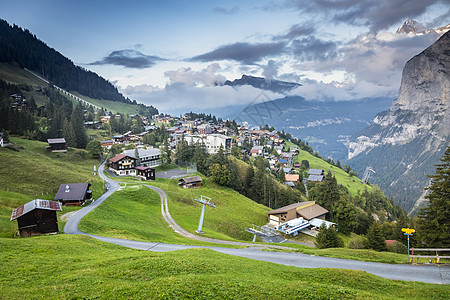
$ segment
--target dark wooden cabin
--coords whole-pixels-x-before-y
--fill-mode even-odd
[[[55,138],[53,139],[47,139],[49,146],[46,147],[47,151],[58,152],[66,152],[68,147],[64,138]]]
[[[92,193],[88,188],[92,185],[89,183],[73,183],[67,184],[61,184],[56,195],[54,199],[55,201],[59,201],[63,206],[79,206],[83,204],[87,200],[92,200]]]
[[[155,180],[155,169],[150,167],[147,167],[139,166],[135,168],[136,170],[136,176],[138,176],[143,178],[146,180]]]
[[[196,188],[201,187],[202,178],[199,176],[194,176],[192,177],[188,177],[180,179],[178,184],[184,188]]]
[[[56,211],[62,211],[60,203],[55,201],[35,199],[13,210],[10,221],[17,220],[18,222],[19,232],[21,236],[26,237],[43,234],[58,233],[58,224]]]

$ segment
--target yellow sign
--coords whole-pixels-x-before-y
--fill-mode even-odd
[[[402,228],[402,232],[404,232],[408,234],[411,234],[415,232],[415,229],[406,228]]]

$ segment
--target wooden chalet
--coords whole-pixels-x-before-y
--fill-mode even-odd
[[[146,180],[155,180],[155,169],[150,167],[139,166],[135,168],[136,172],[136,176],[140,177]]]
[[[184,188],[196,188],[201,187],[202,178],[199,176],[195,176],[191,177],[188,177],[179,179],[179,183],[178,184]]]
[[[308,201],[304,202],[296,203],[283,207],[279,208],[275,210],[267,212],[268,218],[269,223],[276,226],[291,220],[301,217],[308,221],[316,218],[321,219],[325,219],[325,216],[328,211],[313,201]]]
[[[61,184],[56,195],[54,199],[55,201],[59,201],[63,206],[79,206],[85,203],[86,200],[92,200],[92,191],[88,190],[91,185],[90,183],[71,183],[69,184]]]
[[[59,232],[56,211],[62,211],[60,203],[55,201],[35,199],[13,210],[11,215],[10,222],[17,219],[18,223],[19,232],[21,236],[26,237],[43,234],[55,234]]]
[[[124,154],[117,154],[117,155],[110,159],[109,160],[109,168],[119,176],[131,175],[135,175],[136,174],[135,169],[136,163],[136,159],[132,157],[128,156]]]
[[[47,148],[46,146],[47,151],[56,152],[66,152],[68,147],[67,148],[67,144],[64,138],[56,138],[52,139],[47,139],[48,144]]]

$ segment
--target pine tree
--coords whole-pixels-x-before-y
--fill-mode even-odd
[[[140,166],[141,164],[141,160],[139,154],[138,148],[135,148],[134,154],[136,161],[136,166]]]
[[[366,236],[367,240],[367,247],[376,251],[386,251],[387,249],[384,237],[381,228],[380,224],[376,221],[371,225]]]
[[[62,135],[66,142],[69,147],[76,147],[75,133],[72,126],[66,117],[63,122],[62,131]]]
[[[76,147],[79,148],[85,148],[87,144],[88,140],[88,139],[84,125],[83,113],[81,105],[77,105],[73,110],[72,113],[70,122],[71,122],[75,135]]]
[[[427,207],[421,209],[418,222],[418,233],[425,244],[429,247],[435,247],[450,248],[450,147],[447,148],[443,156],[440,160],[442,163],[436,164],[436,175],[429,176],[431,179],[431,185],[426,189],[431,192],[425,197],[430,201]]]
[[[344,243],[342,239],[338,236],[336,231],[335,228],[330,226],[328,229],[325,224],[323,222],[319,229],[319,232],[316,237],[315,243],[316,247],[321,249],[326,248],[336,248],[343,247]]]
[[[286,179],[285,181],[285,173],[283,168],[280,168],[278,175],[278,178],[279,182],[284,183],[285,183]]]

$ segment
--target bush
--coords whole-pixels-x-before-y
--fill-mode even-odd
[[[408,253],[408,249],[406,245],[399,241],[397,241],[390,247],[389,248],[389,252],[392,252],[402,254],[406,254]]]
[[[366,238],[362,236],[353,236],[350,240],[347,245],[348,248],[353,249],[364,249],[366,244],[367,244]]]
[[[338,236],[336,231],[334,227],[325,228],[327,227],[323,223],[319,229],[319,233],[317,234],[315,243],[316,247],[320,249],[327,248],[340,248],[344,246],[344,243],[341,237]]]

